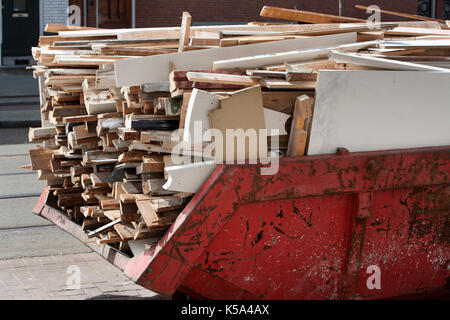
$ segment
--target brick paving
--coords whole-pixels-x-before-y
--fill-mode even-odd
[[[118,269],[94,253],[84,253],[55,256],[50,256],[4,260],[0,260],[0,300],[20,300],[24,299],[39,300],[64,300],[109,299],[146,299],[159,300],[163,298],[155,293],[139,286],[132,282]],[[72,276],[80,274],[79,286],[77,281],[71,281]]]

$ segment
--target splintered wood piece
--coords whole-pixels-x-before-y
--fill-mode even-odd
[[[116,237],[111,237],[107,239],[96,239],[96,243],[99,245],[104,244],[109,244],[114,243],[121,242],[122,239],[118,236]]]
[[[157,226],[150,229],[151,228],[144,228],[142,227],[138,228],[134,236],[134,240],[144,239],[149,238],[154,238],[163,236],[166,231],[167,231],[168,227],[163,227]]]
[[[113,164],[117,162],[118,160],[118,153],[113,152],[109,153],[106,153],[102,151],[98,151],[97,150],[93,151],[90,151],[84,152],[83,157],[83,162],[86,164],[93,164],[98,165],[109,164]]]
[[[53,157],[53,153],[51,150],[43,149],[37,149],[33,150],[29,150],[29,154],[31,162],[32,169],[33,171],[40,170],[44,170],[51,171],[51,162]]]
[[[159,213],[178,210],[182,208],[182,206],[178,199],[172,197],[170,198],[166,198],[154,199],[150,200],[150,205],[153,209],[155,213]]]
[[[164,189],[163,186],[166,182],[166,181],[162,172],[156,172],[152,173],[146,173],[142,174],[142,179],[143,193],[154,196],[157,196],[170,195],[174,193],[173,191],[169,191]]]
[[[151,131],[142,131],[141,134],[140,141],[144,143],[158,142],[162,142],[171,141],[173,132],[169,131],[149,130]]]
[[[120,218],[123,224],[124,223],[130,223],[137,220],[139,216],[137,212],[139,210],[138,209],[135,202],[129,203],[120,202],[120,211],[121,213]]]
[[[111,210],[120,209],[120,201],[116,199],[105,199],[100,201],[102,209],[107,210]]]
[[[310,119],[312,115],[311,99],[307,95],[303,95],[297,98],[295,107],[288,146],[287,157],[295,157],[302,156],[305,154],[308,132],[304,129],[307,129],[306,121]]]
[[[139,162],[141,162],[144,155],[147,155],[148,153],[144,151],[129,151],[121,154],[118,159],[120,163]]]
[[[264,79],[260,81],[262,85],[270,89],[292,89],[309,90],[313,90],[317,87],[315,86],[317,85],[315,81],[311,82],[305,81],[293,81],[291,82],[283,80],[268,80]]]
[[[104,213],[104,216],[113,221],[117,219],[120,219],[121,214],[120,210],[104,210],[103,215]],[[120,202],[119,204],[119,209],[120,207]]]
[[[113,140],[112,142],[114,146],[117,150],[119,152],[129,151],[128,150],[131,143],[127,141],[119,140]]]
[[[91,183],[92,183],[94,187],[109,187],[111,183],[112,184],[114,179],[112,176],[112,172],[98,172],[94,173],[91,173],[90,175]]]
[[[59,207],[65,207],[72,206],[80,204],[83,204],[84,200],[82,196],[82,193],[70,193],[68,194],[62,194],[58,196],[58,203],[57,203]]]
[[[122,240],[126,240],[133,239],[133,237],[134,239],[135,229],[128,225],[120,224],[116,224],[114,227],[115,230],[119,235]]]
[[[194,193],[190,193],[182,192],[183,193],[178,193],[174,195],[174,198],[178,200],[177,201],[183,204],[186,204],[194,195]]]
[[[63,120],[64,123],[74,123],[89,122],[93,122],[97,121],[97,115],[80,115],[82,116],[78,116],[64,117]]]
[[[161,155],[149,155],[143,157],[143,162],[140,167],[139,173],[164,172],[164,165],[163,156]]]
[[[288,150],[289,150],[287,154],[288,157],[297,157],[304,156],[305,154],[307,139],[307,132],[304,130],[295,130],[295,131],[291,133],[290,140],[288,146]]]
[[[57,131],[55,127],[50,127],[46,128],[30,128],[29,131],[29,142],[41,142],[41,141],[53,139],[57,133]]]
[[[154,112],[155,114],[170,115],[168,116],[173,115],[175,116],[180,114],[181,104],[181,103],[180,99],[176,98],[166,97],[160,97],[154,100]]]
[[[184,47],[188,45],[189,41],[191,22],[192,18],[190,14],[187,12],[183,12],[181,28],[181,33],[179,43],[178,52],[182,52],[184,51]]]
[[[105,225],[105,223],[101,223],[96,220],[98,219],[86,218],[84,220],[83,218],[82,229],[83,231],[90,230],[95,230]]]
[[[150,196],[143,194],[121,194],[120,197],[120,201],[124,203],[136,203],[134,202],[138,199],[151,199],[151,196]]]
[[[136,204],[142,217],[144,220],[145,224],[149,227],[156,221],[158,220],[158,217],[151,203],[151,200],[145,200],[141,199],[143,200],[136,200]]]
[[[140,136],[140,132],[135,130],[124,128],[120,128],[118,129],[120,138],[125,141],[139,140]]]
[[[124,182],[122,185],[123,190],[128,194],[138,194],[142,193],[142,186],[141,182]]]
[[[75,126],[73,127],[73,131],[75,135],[76,140],[86,139],[90,138],[97,137],[97,134],[95,130],[95,126],[93,129],[91,126],[81,125],[79,126]]]

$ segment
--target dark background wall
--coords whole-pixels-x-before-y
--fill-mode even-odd
[[[259,14],[263,6],[267,5],[295,9],[305,10],[338,15],[338,0],[195,0],[191,1],[181,0],[136,0],[136,27],[153,27],[172,26],[180,24],[180,18],[183,11],[188,11],[192,16],[193,23],[210,22],[238,22],[261,21],[274,21],[276,20],[259,17]],[[398,11],[406,13],[417,14],[418,4],[418,0],[400,0],[396,1],[388,0],[343,0],[343,15],[351,17],[364,18],[368,16],[364,10],[360,10],[353,7],[357,4],[369,6],[374,4],[378,5],[383,9]],[[382,17],[383,21],[399,21],[403,19],[390,16],[384,15]]]
[[[147,27],[164,27],[180,25],[183,11],[188,11],[192,16],[192,25],[222,23],[244,23],[255,21],[275,22],[277,20],[260,17],[259,13],[264,5],[318,12],[339,15],[338,0],[136,0],[136,27],[140,28]],[[425,0],[342,0],[343,6],[342,14],[346,16],[366,19],[369,15],[363,10],[356,9],[354,5],[359,4],[367,6],[372,5],[378,5],[383,9],[418,15],[418,3]],[[96,26],[95,0],[87,0],[87,8],[88,26]],[[450,4],[450,0],[436,0],[436,18],[443,19],[444,5],[446,1]],[[382,14],[382,21],[396,21],[409,20],[398,17]]]

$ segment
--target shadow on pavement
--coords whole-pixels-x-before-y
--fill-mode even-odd
[[[156,296],[148,297],[138,297],[134,296],[118,295],[101,295],[93,297],[86,299],[87,300],[167,300],[162,297],[157,295]]]
[[[0,126],[0,145],[17,144],[29,143],[28,138],[28,132],[29,128],[1,128]]]

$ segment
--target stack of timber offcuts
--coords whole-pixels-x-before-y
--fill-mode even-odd
[[[349,72],[384,75],[386,71],[448,72],[450,64],[450,31],[442,21],[414,21],[382,23],[374,27],[361,20],[264,6],[261,16],[309,24],[250,23],[246,25],[191,26],[192,17],[185,11],[180,27],[137,29],[102,29],[48,25],[46,31],[56,35],[41,36],[39,46],[31,49],[37,65],[32,67],[40,85],[42,128],[30,128],[29,141],[40,144],[30,152],[30,169],[37,171],[38,179],[47,181],[48,190],[57,201],[58,208],[77,223],[98,244],[108,244],[129,254],[137,254],[155,245],[171,226],[217,165],[227,160],[246,161],[277,157],[299,157],[308,155],[308,149],[313,148],[315,121],[322,119],[326,111],[316,109],[315,101],[326,98],[328,93],[321,89],[321,75],[326,82],[328,69],[346,76]],[[257,156],[248,151],[231,156],[216,147],[216,140],[192,141],[195,121],[201,121],[203,129],[269,129],[268,138],[259,140]],[[177,148],[180,144],[191,148]]]

